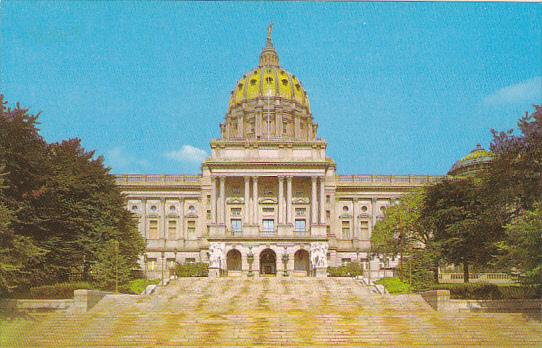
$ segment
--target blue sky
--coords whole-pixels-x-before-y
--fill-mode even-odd
[[[231,89],[244,73],[257,65],[269,21],[274,23],[273,40],[283,66],[300,78],[309,95],[313,114],[319,125],[319,136],[328,141],[328,155],[336,161],[339,174],[444,174],[457,159],[465,155],[479,142],[486,148],[491,138],[490,128],[505,130],[515,126],[517,119],[535,103],[542,103],[542,6],[538,4],[486,3],[293,3],[69,2],[23,2],[1,1],[0,90],[13,105],[17,100],[34,112],[42,112],[40,129],[48,142],[79,136],[87,149],[94,149],[105,158],[113,173],[199,173],[199,160],[209,152],[209,140],[219,136],[219,124],[224,118]]]

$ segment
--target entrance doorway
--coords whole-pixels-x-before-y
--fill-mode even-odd
[[[298,250],[294,255],[294,270],[297,275],[303,275],[308,276],[309,274],[310,269],[309,264],[309,255],[308,251],[304,250]]]
[[[260,254],[260,274],[265,275],[272,275],[276,274],[276,255],[274,251],[270,249],[264,249]]]
[[[233,271],[241,271],[241,254],[238,250],[234,249],[232,249],[227,253],[226,258],[227,272]]]

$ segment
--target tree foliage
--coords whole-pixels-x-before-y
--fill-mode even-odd
[[[84,150],[78,138],[49,144],[38,134],[38,115],[33,115],[18,105],[13,109],[8,108],[0,95],[0,163],[4,168],[4,188],[0,194],[0,233],[4,236],[0,241],[0,288],[5,291],[14,286],[28,287],[68,280],[69,274],[79,274],[83,279],[88,273],[89,265],[96,261],[100,251],[109,240],[118,240],[120,253],[133,267],[144,248],[144,241],[137,231],[132,215],[124,207],[124,200],[101,156],[96,157],[93,151]]]

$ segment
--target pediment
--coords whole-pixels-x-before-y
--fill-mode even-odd
[[[297,198],[292,198],[292,203],[295,204],[309,204],[309,199],[305,197],[295,197]]]
[[[270,197],[266,197],[264,198],[260,198],[259,201],[260,204],[276,204],[278,199]]]
[[[226,204],[243,204],[244,202],[244,198],[240,197],[230,197],[226,199]]]

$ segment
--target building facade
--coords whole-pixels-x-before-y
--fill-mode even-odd
[[[201,175],[118,175],[117,181],[127,198],[127,207],[138,220],[139,230],[146,240],[147,248],[143,265],[149,277],[158,277],[177,263],[209,262],[209,276],[257,275],[270,274],[300,276],[326,276],[327,267],[354,261],[370,262],[370,237],[375,224],[388,206],[395,203],[401,195],[415,188],[436,181],[439,177],[417,176],[337,175],[335,162],[326,155],[326,142],[317,135],[318,127],[312,115],[308,97],[298,78],[280,66],[278,55],[272,43],[269,29],[266,46],[261,53],[258,66],[242,76],[231,93],[227,114],[220,126],[220,138],[211,141],[211,156],[201,164]],[[378,267],[380,260],[372,259]]]

